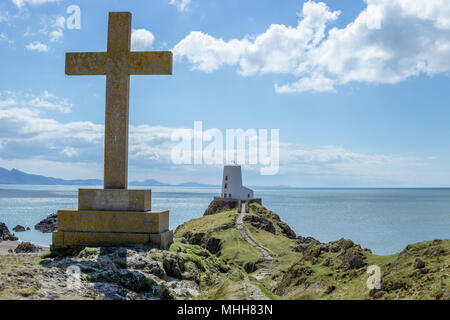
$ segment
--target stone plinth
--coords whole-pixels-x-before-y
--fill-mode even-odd
[[[120,233],[98,232],[74,232],[59,231],[53,232],[53,248],[67,248],[81,246],[118,246],[140,244],[153,244],[157,246],[161,249],[168,249],[173,240],[173,233],[171,229],[164,232],[154,234],[146,233]]]
[[[79,189],[78,205],[78,209],[81,210],[130,211],[151,211],[151,190],[138,190],[116,189]]]
[[[58,210],[57,231],[53,233],[53,247],[58,248],[74,247],[86,245],[105,246],[114,246],[151,243],[163,249],[168,248],[173,239],[173,233],[169,228],[169,210],[151,211],[151,190],[101,189],[79,189],[79,209]]]
[[[157,233],[169,230],[169,211],[151,211],[141,212],[119,211],[103,211],[81,210],[58,210],[57,231],[74,231],[97,232],[116,232],[125,233],[129,232],[136,233]]]

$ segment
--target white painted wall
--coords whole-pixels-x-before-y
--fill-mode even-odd
[[[242,180],[241,165],[232,164],[230,165],[225,165],[224,168],[222,186],[222,197],[226,198],[230,198],[242,200],[251,200],[254,196],[253,190],[247,188],[242,185]]]

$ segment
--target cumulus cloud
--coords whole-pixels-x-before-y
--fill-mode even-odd
[[[0,95],[0,156],[3,160],[22,159],[45,159],[49,161],[102,161],[101,157],[103,148],[104,136],[104,125],[93,123],[89,121],[78,121],[63,123],[48,117],[42,113],[43,108],[49,110],[65,111],[61,105],[61,101],[69,105],[66,99],[58,98],[48,92],[44,93],[36,97],[20,98],[11,93],[4,93]],[[143,161],[147,164],[151,161],[168,164],[170,160],[170,151],[174,143],[171,139],[174,128],[147,125],[135,126],[130,125],[129,157],[136,162]]]
[[[176,7],[178,11],[183,12],[188,11],[189,8],[188,8],[192,0],[170,0],[169,3],[169,4],[174,6]]]
[[[42,108],[52,110],[54,110],[65,113],[71,113],[72,104],[69,103],[67,99],[61,99],[46,91],[45,90],[43,94],[25,102],[29,106],[37,108]]]
[[[336,86],[353,82],[394,84],[420,74],[431,75],[450,72],[450,1],[408,0],[365,0],[367,6],[353,21],[343,28],[331,27],[340,15],[340,11],[331,11],[327,5],[322,2],[307,1],[303,5],[300,20],[296,26],[273,24],[264,32],[255,36],[245,36],[240,39],[223,40],[199,31],[193,31],[176,45],[173,49],[177,61],[185,59],[191,63],[193,69],[205,72],[212,72],[226,65],[237,66],[237,72],[243,76],[271,73],[278,74],[290,74],[299,78],[292,83],[275,84],[275,90],[280,93],[303,92],[307,91],[318,92],[334,91]]]
[[[20,8],[28,4],[31,5],[38,5],[48,3],[56,3],[60,1],[58,0],[12,0],[12,1],[16,7]]]
[[[48,52],[49,51],[49,47],[45,44],[39,41],[35,41],[31,43],[30,42],[27,46],[26,44],[26,49],[30,51],[44,52]]]
[[[63,123],[43,115],[40,108],[35,108],[18,102],[0,109],[0,157],[3,163],[12,163],[16,159],[35,159],[39,161],[77,163],[103,163],[104,125],[86,121],[78,121]],[[283,143],[280,147],[280,174],[298,174],[333,175],[359,175],[363,177],[391,177],[393,172],[400,169],[406,172],[408,167],[414,165],[414,172],[418,165],[422,165],[422,160],[398,155],[370,154],[355,152],[339,146],[322,146],[311,148],[306,148],[295,144]],[[217,167],[205,165],[201,167],[183,166],[175,166],[171,160],[171,150],[179,143],[172,140],[172,135],[177,128],[143,125],[135,126],[130,124],[129,153],[130,165],[136,168],[171,168],[182,176],[184,172],[197,170],[202,172]],[[245,166],[249,171],[255,171],[261,169],[259,165]],[[210,144],[205,140],[204,147]]]
[[[142,51],[146,50],[151,49],[154,41],[154,37],[153,33],[145,29],[134,29],[132,30],[131,41],[131,50],[136,51]]]
[[[10,107],[13,106],[14,106],[18,103],[12,98],[8,98],[4,100],[0,100],[0,108]]]

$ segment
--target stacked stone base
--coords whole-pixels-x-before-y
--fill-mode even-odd
[[[133,233],[93,232],[71,231],[57,231],[53,233],[53,248],[68,248],[82,246],[116,246],[140,244],[152,244],[161,249],[168,249],[173,240],[173,231],[169,230],[161,233]]]
[[[167,249],[173,241],[173,233],[169,228],[169,210],[152,211],[150,203],[151,199],[151,190],[97,190],[79,189],[79,210],[58,210],[57,231],[53,233],[53,248],[67,248],[81,246],[115,246],[139,244],[152,244],[162,249]]]

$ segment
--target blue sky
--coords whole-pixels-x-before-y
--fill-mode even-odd
[[[244,176],[246,184],[313,187],[448,187],[450,179],[450,89],[450,2],[434,0],[334,0],[314,1],[292,0],[163,0],[141,1],[98,0],[94,1],[38,0],[4,0],[0,5],[0,167],[65,178],[103,178],[103,137],[105,80],[102,76],[69,77],[64,74],[65,52],[106,51],[107,19],[108,11],[130,11],[133,15],[133,50],[172,50],[174,54],[174,72],[172,76],[133,76],[131,82],[130,109],[130,180],[141,180],[152,178],[173,183],[192,181],[218,183],[221,177],[220,166],[176,166],[170,161],[171,133],[178,128],[193,128],[194,121],[201,120],[204,128],[280,129],[280,172],[273,176],[260,176],[258,166],[246,166]],[[71,4],[81,8],[81,29],[68,29],[66,20],[70,15],[66,11]]]

